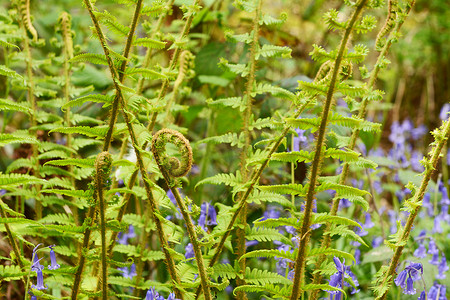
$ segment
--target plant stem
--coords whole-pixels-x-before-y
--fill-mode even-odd
[[[450,118],[442,124],[440,129],[435,130],[434,133],[435,141],[432,143],[433,147],[429,154],[430,159],[425,159],[424,165],[425,169],[423,173],[423,178],[419,189],[415,191],[411,200],[407,200],[411,206],[414,206],[414,210],[410,214],[402,231],[401,236],[395,245],[396,249],[395,252],[390,262],[389,269],[385,275],[381,284],[383,286],[388,286],[382,295],[377,295],[377,300],[381,300],[386,299],[391,283],[390,283],[397,267],[403,249],[407,242],[415,220],[422,206],[422,201],[432,175],[436,168],[442,149],[447,142],[450,136]]]
[[[361,0],[357,5],[348,24],[343,36],[335,62],[322,113],[318,136],[317,138],[314,159],[312,163],[309,187],[307,194],[302,226],[299,236],[300,238],[300,243],[296,261],[292,293],[290,299],[295,300],[299,299],[301,295],[301,289],[304,279],[306,256],[306,250],[309,243],[312,209],[315,192],[322,161],[322,151],[324,147],[324,142],[330,108],[332,103],[334,91],[338,80],[338,75],[340,71],[341,62],[349,39],[354,26],[368,0]]]
[[[253,102],[252,93],[255,80],[256,64],[256,54],[259,44],[259,22],[261,15],[262,0],[258,0],[253,21],[253,37],[251,47],[249,64],[250,68],[247,82],[246,83],[246,93],[245,91],[246,106],[243,118],[243,130],[245,141],[241,154],[240,165],[242,178],[242,182],[248,182],[248,173],[246,163],[251,144],[251,133],[249,129],[249,124],[252,113],[252,100]],[[236,230],[237,242],[237,259],[239,262],[239,276],[236,281],[237,286],[244,285],[246,284],[244,278],[246,266],[246,260],[241,258],[246,252],[246,247],[245,230],[247,223],[247,211],[248,205],[245,200],[238,221],[241,226],[238,226]],[[237,298],[245,300],[247,297],[245,291],[238,291]]]
[[[381,62],[383,61],[389,50],[392,44],[392,35],[398,34],[404,22],[404,19],[400,19],[396,24],[392,34],[390,34],[378,57],[373,70],[372,71],[367,85],[369,89],[373,89],[377,78],[382,66]],[[369,98],[363,98],[360,109],[358,113],[358,118],[361,119],[365,118],[369,102]],[[339,184],[344,185],[347,179],[350,165],[345,162],[339,178]],[[359,135],[359,129],[353,129],[348,149],[352,150],[355,148],[357,139]],[[332,206],[329,214],[332,216],[336,215],[338,210],[341,198],[337,194],[333,201]],[[331,235],[323,235],[321,248],[325,249],[329,247],[331,242]],[[313,284],[318,284],[322,281],[322,276],[320,272],[318,272],[314,275]],[[318,270],[327,257],[324,255],[319,255],[316,265]],[[315,300],[318,296],[319,290],[314,290],[311,299]],[[325,232],[329,232],[331,229],[331,223],[327,223],[326,226]],[[408,6],[405,18],[412,8],[412,6]]]

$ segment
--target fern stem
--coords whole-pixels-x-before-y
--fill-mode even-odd
[[[111,141],[120,101],[123,97],[119,84],[124,80],[124,71],[128,60],[123,61],[118,72],[117,72],[111,57],[109,49],[106,40],[99,23],[94,13],[94,9],[90,0],[83,0],[89,12],[105,55],[110,71],[116,91],[116,93],[111,110],[111,114],[108,132],[106,135],[103,147],[103,151],[108,151]],[[142,0],[137,0],[136,7],[131,26],[127,39],[123,54],[124,58],[128,58],[138,21],[140,16],[140,12],[142,5]]]
[[[96,168],[96,176],[95,180],[96,188],[96,193],[98,198],[99,208],[100,221],[101,235],[101,248],[102,282],[102,299],[107,300],[108,296],[107,279],[108,274],[107,265],[107,257],[106,253],[107,248],[106,241],[106,202],[104,196],[104,188],[109,176],[112,159],[110,154],[107,152],[102,152],[98,154],[95,166]]]
[[[253,190],[255,185],[259,182],[259,179],[263,171],[268,164],[273,154],[278,148],[282,143],[284,138],[290,130],[290,126],[286,126],[276,141],[272,145],[266,158],[262,162],[261,166],[257,170],[256,172],[253,172],[251,177],[252,179],[243,196],[236,205],[237,207],[225,231],[216,247],[214,249],[214,253],[208,265],[210,268],[214,266],[218,259],[222,251],[226,241],[230,234],[233,229],[235,223],[245,203]],[[297,118],[304,110],[309,104],[311,100],[307,100],[297,111],[293,116],[293,118]],[[201,290],[198,288],[196,292],[196,300],[200,296]]]
[[[253,36],[250,54],[250,69],[247,82],[246,83],[246,91],[245,95],[246,101],[246,106],[243,118],[243,130],[245,141],[241,154],[240,166],[242,177],[242,182],[247,182],[248,178],[246,163],[251,142],[251,133],[249,129],[249,124],[252,113],[252,103],[253,99],[251,95],[252,93],[255,80],[256,64],[256,54],[259,44],[259,23],[261,12],[262,0],[258,0],[253,21]],[[244,277],[246,266],[246,262],[245,258],[241,259],[241,258],[246,252],[245,226],[247,223],[247,212],[248,204],[244,200],[242,210],[239,217],[239,222],[240,226],[236,229],[237,243],[237,258],[239,262],[239,272],[241,276],[236,281],[237,286],[246,285]],[[247,299],[246,291],[238,291],[237,296],[240,299]]]
[[[190,13],[187,19],[182,32],[180,36],[178,41],[182,41],[189,33],[192,22],[195,15],[194,13]],[[170,81],[168,80],[164,80],[160,89],[156,103],[160,103],[163,100],[167,93]],[[175,50],[171,60],[169,64],[168,71],[173,70],[178,62],[181,52],[181,48],[177,46]],[[153,112],[150,123],[149,131],[152,132],[156,123],[157,115],[158,117],[158,112]],[[199,5],[199,0],[195,0],[192,5],[195,6]]]
[[[398,34],[404,22],[402,19],[397,22],[393,31],[389,36],[379,55],[372,71],[367,85],[369,89],[373,88],[382,66],[381,62],[382,62],[387,54],[392,44],[392,36]],[[358,118],[362,119],[365,118],[369,102],[369,98],[363,98],[360,109],[358,113]],[[350,165],[345,162],[339,178],[339,184],[344,185],[347,179]],[[333,216],[337,215],[338,210],[341,198],[337,194],[333,201],[329,215]],[[353,129],[348,149],[352,150],[355,148],[357,139],[360,131],[359,129]],[[331,243],[331,235],[324,235],[322,241],[321,248],[325,249],[329,247]],[[314,275],[313,284],[318,284],[322,281],[322,276],[320,272],[318,272]],[[319,269],[327,257],[324,255],[319,255],[316,265]],[[312,294],[311,299],[316,300],[320,291],[315,290]],[[329,232],[331,229],[331,223],[327,223],[326,226],[325,232]],[[408,6],[405,17],[410,13],[412,6]]]
[[[324,147],[324,142],[328,121],[328,116],[332,103],[335,87],[337,83],[342,59],[349,39],[354,26],[368,0],[361,0],[357,5],[348,24],[343,36],[335,62],[322,113],[318,136],[316,142],[316,147],[314,157],[312,164],[309,184],[309,188],[307,194],[302,226],[299,237],[300,239],[299,248],[296,261],[292,293],[290,299],[295,300],[299,299],[301,295],[301,285],[303,285],[305,269],[306,255],[306,250],[308,245],[311,232],[310,227],[313,202],[317,183],[320,172],[322,160],[322,151]]]
[[[8,238],[13,249],[14,254],[16,257],[17,262],[19,265],[22,271],[24,271],[25,267],[22,260],[22,256],[18,246],[10,228],[9,224],[7,222],[3,223],[3,224],[6,230]],[[6,213],[2,205],[0,205],[0,217],[6,219],[7,217]],[[4,204],[0,198],[0,200],[1,204]]]
[[[31,126],[33,129],[33,133],[37,138],[36,128],[37,124],[36,115],[38,109],[37,102],[34,92],[35,87],[34,82],[34,76],[32,66],[33,57],[31,52],[30,41],[27,34],[27,28],[33,36],[33,39],[37,40],[37,33],[33,26],[32,26],[30,13],[29,0],[21,0],[20,7],[21,17],[19,23],[23,30],[24,40],[24,49],[26,57],[27,87],[27,94],[28,100],[31,106],[30,119]],[[31,144],[33,156],[36,160],[36,163],[33,169],[34,175],[40,179],[40,167],[38,158],[38,147],[36,143]],[[36,196],[35,200],[36,220],[40,220],[42,217],[42,205],[38,196]],[[40,185],[36,185],[36,195],[40,193]]]
[[[175,264],[171,255],[169,251],[170,248],[160,220],[157,205],[152,193],[149,179],[143,161],[141,153],[141,149],[138,144],[136,136],[129,117],[128,115],[129,113],[125,108],[122,101],[122,111],[133,146],[136,154],[137,162],[141,175],[143,179],[144,187],[146,191],[146,195],[149,203],[152,218],[155,223],[162,248],[168,268],[168,270],[172,280],[174,290],[177,298],[183,299],[183,296],[178,286],[180,285],[180,280],[176,272]],[[122,100],[123,101],[123,98],[119,98]]]
[[[425,169],[422,181],[418,190],[414,191],[413,196],[411,200],[407,200],[410,205],[414,206],[414,210],[409,215],[405,225],[401,232],[401,236],[398,240],[397,243],[393,245],[396,249],[394,254],[390,262],[389,269],[384,275],[381,285],[384,291],[381,295],[377,295],[376,300],[381,300],[386,299],[389,289],[391,285],[391,281],[395,272],[403,250],[408,240],[415,220],[422,206],[422,201],[432,175],[436,168],[442,149],[447,142],[450,136],[450,117],[442,125],[440,129],[435,130],[433,133],[435,140],[431,145],[435,145],[429,154],[429,159],[425,159],[424,165]]]
[[[167,4],[168,9],[163,12],[159,17],[157,22],[151,33],[150,38],[154,38],[161,28],[164,20],[168,14],[168,12],[173,5],[174,1],[175,0],[170,0]],[[153,51],[153,49],[147,49],[146,54],[144,58],[143,65],[144,68],[147,68],[149,65],[152,57]],[[143,85],[145,81],[145,77],[141,77],[138,81],[136,91],[137,89],[137,94],[141,94],[143,89]]]
[[[182,134],[174,130],[164,129],[157,132],[152,139],[152,151],[158,166],[168,186],[171,190],[179,207],[187,228],[188,234],[193,247],[203,290],[206,300],[212,299],[202,253],[191,217],[185,203],[182,199],[176,186],[176,180],[172,177],[180,177],[185,175],[190,169],[192,165],[192,150],[188,141]],[[165,146],[168,142],[173,143],[178,146],[182,157],[180,162],[176,159],[172,158],[170,159],[162,157],[165,153]]]

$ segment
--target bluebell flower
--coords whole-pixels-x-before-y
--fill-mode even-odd
[[[175,299],[175,295],[172,291],[172,293],[170,293],[167,299],[168,300],[180,300],[176,298]]]
[[[51,265],[48,266],[49,271],[50,270],[54,270],[60,268],[60,265],[56,262],[56,258],[55,253],[53,249],[55,245],[51,245],[53,246],[48,246],[50,249],[50,253]]]
[[[426,292],[424,291],[423,290],[418,298],[418,300],[426,300]]]
[[[379,247],[383,242],[384,241],[383,237],[379,236],[375,237],[372,241],[372,247],[375,248]]]
[[[450,103],[445,103],[442,107],[440,113],[439,117],[440,117],[441,120],[447,120],[448,116],[448,114],[450,111]]]
[[[341,209],[350,207],[352,204],[353,203],[346,198],[342,198],[339,203],[339,210],[341,210]]]
[[[28,293],[31,297],[31,300],[37,300],[37,296],[35,296],[31,290],[31,288],[28,292]]]
[[[185,257],[186,259],[190,259],[195,258],[195,254],[193,250],[193,246],[192,243],[188,243],[186,247],[185,248]]]
[[[356,248],[354,256],[355,260],[356,265],[357,264],[360,264],[361,262],[361,250],[358,248]]]
[[[360,222],[358,221],[356,221],[357,223],[361,225],[361,227],[355,226],[354,229],[355,233],[360,236],[362,237],[367,235],[368,233],[364,228]]]
[[[122,267],[117,269],[122,272],[122,276],[125,278],[132,278],[137,275],[136,269],[136,265],[134,263],[129,267]]]
[[[32,263],[31,270],[34,271],[39,270],[43,270],[44,268],[44,266],[39,263],[40,260],[37,254],[37,251],[38,247],[42,244],[38,244],[33,250],[32,255],[33,265]]]
[[[418,263],[412,263],[408,266],[402,271],[400,273],[394,281],[396,285],[401,287],[402,289],[403,287],[403,292],[404,294],[408,294],[412,295],[417,293],[413,286],[413,282],[419,280],[423,274],[423,269],[422,264]]]
[[[428,292],[428,299],[437,300],[447,300],[446,293],[446,286],[444,285],[439,284],[435,282]]]
[[[425,258],[426,256],[426,248],[424,244],[422,243],[418,245],[420,246],[415,250],[413,255],[418,258]]]
[[[423,207],[426,208],[427,213],[429,217],[432,217],[434,214],[434,208],[433,204],[430,200],[431,196],[430,193],[426,193],[424,196],[423,201]]]
[[[1,196],[5,195],[7,191],[4,189],[0,189],[0,196]]]
[[[298,136],[293,138],[293,151],[300,151],[300,148],[306,148],[306,147],[308,144],[308,140],[306,136],[303,134],[307,131],[306,130],[302,130],[298,128],[296,128],[295,131],[296,132]]]
[[[439,272],[436,276],[437,279],[444,279],[446,278],[446,274],[443,274],[449,270],[449,268],[446,261],[446,257],[444,253],[442,253],[442,256],[441,261],[438,266],[438,272]]]
[[[432,259],[428,262],[435,265],[439,265],[439,251],[434,241],[435,240],[430,240],[429,245],[429,249],[427,253],[432,255]]]
[[[375,226],[376,225],[372,222],[370,213],[366,213],[365,215],[365,219],[364,228],[369,229],[367,228],[371,228]]]
[[[155,290],[152,286],[152,288],[148,290],[146,296],[145,300],[164,300],[164,297],[159,295],[159,293],[155,291]]]
[[[119,244],[128,245],[128,239],[135,238],[136,236],[136,234],[134,230],[134,226],[130,224],[129,227],[129,228],[127,233],[119,232],[117,239],[117,241]]]
[[[200,215],[198,222],[198,225],[205,231],[207,231],[206,225],[217,225],[217,214],[215,210],[214,206],[209,203],[205,202],[203,202],[201,206],[201,210]]]
[[[32,284],[32,288],[39,290],[47,289],[48,288],[47,285],[44,285],[44,281],[43,276],[42,269],[38,269],[38,268],[34,270],[37,274],[37,283],[36,285]]]
[[[341,264],[341,261],[336,257],[333,258],[337,271],[336,273],[330,276],[329,285],[338,288],[343,289],[342,282],[346,286],[350,287],[350,284],[343,279],[347,278],[351,278],[355,286],[359,286],[358,281],[355,276],[351,271],[349,266],[345,266],[345,258]],[[334,300],[341,299],[342,292],[338,291],[326,291],[330,294],[330,298],[334,296]],[[352,287],[351,294],[355,294],[359,291]]]

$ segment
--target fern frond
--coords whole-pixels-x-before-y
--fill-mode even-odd
[[[137,74],[140,75],[144,78],[149,79],[163,79],[167,80],[168,79],[166,75],[163,74],[147,68],[127,68],[125,72],[126,76],[135,75]]]
[[[81,198],[87,199],[93,196],[93,191],[91,190],[71,190],[53,189],[45,189],[40,192],[42,193],[46,193],[63,195],[76,198],[78,199]]]
[[[285,287],[281,288],[280,286],[276,285],[269,284],[264,286],[256,285],[241,285],[235,288],[234,287],[233,293],[235,296],[238,291],[253,292],[267,292],[269,293],[274,297],[288,300],[291,290],[289,287]]]
[[[272,156],[271,160],[287,162],[295,163],[300,162],[310,162],[313,160],[314,156],[314,152],[304,151],[306,150],[299,150],[301,151],[284,152],[278,153],[274,153]]]
[[[292,285],[292,281],[289,279],[276,273],[267,270],[251,269],[247,266],[245,273],[245,279],[246,283],[248,283],[258,285],[282,284],[287,285]]]
[[[282,218],[274,219],[258,220],[254,221],[254,226],[259,226],[271,228],[275,228],[281,226],[291,226],[297,229],[300,229],[302,224],[302,219],[292,217],[290,218]]]
[[[344,258],[351,261],[356,262],[355,258],[349,253],[331,248],[313,248],[315,249],[311,249],[307,254],[308,257],[311,257],[319,255],[332,255],[338,257]]]
[[[269,57],[275,57],[290,58],[291,56],[292,49],[288,47],[284,46],[278,46],[267,44],[263,44],[262,48],[258,49],[254,57],[258,60],[260,56],[268,58]]]
[[[255,189],[252,194],[248,197],[247,202],[250,203],[261,204],[261,202],[266,202],[277,203],[283,206],[283,207],[294,208],[294,206],[290,200],[289,200],[284,196],[277,194],[269,192],[261,191],[257,189]]]
[[[245,109],[245,106],[242,100],[242,97],[230,97],[228,98],[224,98],[215,100],[209,99],[205,100],[209,107],[227,107],[238,108],[242,113]]]
[[[209,143],[209,142],[217,144],[226,143],[230,143],[232,147],[237,145],[240,149],[244,144],[244,137],[241,133],[238,137],[238,134],[233,132],[232,134],[231,132],[220,136],[215,136],[206,138],[197,142],[198,143]]]
[[[312,224],[321,224],[328,223],[345,225],[350,226],[354,226],[361,227],[361,225],[357,222],[353,220],[344,217],[338,216],[330,215],[327,213],[314,213],[313,216],[312,220]]]
[[[289,245],[293,246],[293,244],[291,240],[282,234],[276,229],[272,228],[255,227],[249,228],[251,227],[246,227],[245,237],[248,241],[252,241],[255,240],[259,242],[279,241]]]
[[[23,144],[39,144],[39,141],[33,137],[20,134],[6,134],[2,133],[1,135],[0,133],[0,147],[4,146],[4,145],[16,143]]]
[[[81,62],[89,62],[95,64],[104,65],[108,65],[107,60],[104,54],[103,54],[83,53],[76,56],[75,56],[68,61],[72,63]]]
[[[15,71],[3,65],[0,65],[0,75],[1,75],[12,78],[17,79],[23,82],[24,82],[24,78],[19,74]]]
[[[277,257],[287,259],[293,261],[291,262],[295,261],[298,249],[294,249],[292,252],[283,250],[268,249],[265,249],[261,250],[256,250],[248,252],[239,259],[254,257],[263,258],[261,257],[268,258],[272,258]]]
[[[350,229],[345,225],[340,225],[333,228],[328,232],[324,233],[327,235],[330,235],[331,237],[335,235],[339,235],[341,237],[348,237],[368,247],[367,243],[357,234],[352,230]]]
[[[304,186],[300,184],[283,184],[281,185],[260,186],[256,187],[262,191],[275,193],[283,195],[286,194],[292,195],[305,196],[308,188],[307,185]]]
[[[17,265],[0,265],[0,278],[2,278],[2,281],[18,280],[20,279],[28,273],[24,271],[21,271],[21,268]]]
[[[15,160],[9,164],[6,170],[6,173],[11,173],[11,172],[21,168],[32,168],[36,165],[35,164],[31,159],[22,158],[18,158],[20,159]]]
[[[340,196],[345,198],[353,196],[362,196],[367,195],[370,193],[369,192],[350,186],[335,183],[326,181],[321,184],[321,185],[317,187],[317,191],[323,191],[331,189],[331,190],[335,190]]]
[[[136,257],[140,257],[142,261],[156,261],[164,259],[164,255],[162,251],[155,251],[147,249],[140,249],[140,247],[137,247],[133,245],[130,245],[116,244],[113,251],[125,254],[128,256]]]
[[[30,114],[32,110],[28,107],[28,103],[26,102],[18,103],[8,99],[0,99],[0,111],[18,111]]]
[[[86,102],[104,103],[109,104],[113,102],[114,96],[98,94],[93,94],[85,96],[69,101],[60,108],[65,109],[69,107],[80,106]]]
[[[135,40],[134,39],[133,45],[138,46],[142,46],[151,49],[161,49],[165,48],[166,44],[166,42],[164,42],[146,37],[147,38],[139,38]]]
[[[4,174],[0,173],[0,188],[7,188],[25,184],[42,184],[47,183],[47,180],[41,179],[34,176],[22,174]]]
[[[216,185],[223,184],[234,187],[242,183],[242,179],[241,175],[239,171],[238,172],[237,170],[236,175],[232,174],[217,174],[211,177],[206,178],[198,182],[195,187],[196,187],[203,184],[212,184]]]
[[[63,166],[72,165],[84,168],[94,168],[95,160],[96,159],[64,159],[60,160],[54,160],[46,162],[44,165],[51,164],[49,165]]]
[[[44,224],[49,223],[55,223],[69,225],[74,225],[74,220],[73,216],[67,214],[57,213],[55,214],[51,214],[47,215],[41,219],[40,218],[39,222]]]
[[[232,266],[229,264],[215,264],[213,267],[213,275],[215,278],[216,280],[219,276],[220,277],[227,279],[235,279],[237,275],[237,273],[233,266]]]
[[[259,25],[274,26],[279,26],[285,23],[287,19],[287,15],[286,13],[282,13],[279,18],[275,18],[269,15],[265,14],[263,14],[263,15],[259,22],[261,24]]]
[[[108,130],[109,129],[105,126],[100,127],[100,126],[96,127],[80,126],[74,126],[72,127],[62,127],[54,129],[49,131],[49,133],[56,132],[68,134],[80,134],[85,135],[89,137],[94,137],[98,139],[101,139],[105,137]]]
[[[254,97],[258,94],[262,94],[269,93],[273,95],[275,97],[279,97],[283,99],[289,100],[293,102],[296,100],[296,95],[293,93],[285,89],[280,87],[272,86],[271,84],[263,83],[259,83],[252,93],[251,92],[252,97]]]

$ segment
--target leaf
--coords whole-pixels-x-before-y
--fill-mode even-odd
[[[72,165],[77,166],[83,168],[94,168],[95,160],[96,159],[63,159],[61,160],[54,160],[46,162],[44,165],[51,164],[49,165],[63,166]]]
[[[45,189],[41,191],[41,193],[45,193],[58,194],[76,198],[89,198],[93,196],[93,192],[90,190],[71,190],[53,189]]]
[[[215,264],[213,267],[213,276],[217,278],[220,277],[228,279],[235,279],[237,275],[237,273],[235,269],[229,264]]]
[[[19,174],[4,174],[0,173],[0,188],[8,188],[26,184],[43,184],[47,182],[46,180],[37,178],[37,177],[29,175]]]
[[[146,47],[150,49],[161,49],[165,48],[166,44],[166,42],[161,42],[163,41],[155,40],[147,37],[145,38],[140,38],[136,39],[133,43],[133,45],[138,46],[142,46]]]
[[[314,152],[304,151],[306,150],[299,150],[301,151],[284,152],[278,153],[274,153],[272,156],[271,160],[287,162],[295,163],[300,162],[310,162],[313,160],[314,156]]]
[[[137,74],[147,79],[163,79],[167,80],[168,79],[166,75],[163,74],[147,68],[127,68],[125,72],[126,75],[128,76]]]
[[[76,62],[89,62],[94,64],[107,65],[108,65],[107,59],[106,59],[104,54],[103,54],[83,53],[76,56],[69,60],[69,62],[73,63]]]
[[[0,65],[0,75],[7,76],[5,77],[9,77],[20,80],[20,81],[24,82],[24,78],[15,71],[3,65]]]
[[[305,196],[307,191],[307,187],[306,185],[304,186],[300,184],[283,184],[281,185],[260,186],[259,185],[258,189],[263,191],[276,193],[279,194],[287,194],[292,195]]]
[[[279,241],[285,244],[292,245],[293,247],[293,244],[291,240],[282,234],[276,229],[270,228],[257,227],[249,228],[251,227],[246,227],[245,237],[248,241],[252,241],[255,240],[259,242]]]
[[[69,101],[61,107],[61,109],[65,109],[69,107],[80,106],[86,102],[90,101],[91,102],[100,103],[104,103],[109,104],[113,102],[114,96],[98,94],[93,94],[85,96]]]
[[[223,184],[234,187],[242,183],[241,173],[237,170],[236,175],[232,174],[218,174],[204,179],[200,181],[196,184],[195,188],[200,185],[205,184],[214,184],[216,185]]]
[[[39,141],[34,138],[34,137],[16,134],[6,134],[2,133],[1,135],[0,133],[0,147],[9,144],[17,143],[22,144],[39,144]]]
[[[18,280],[27,274],[27,272],[23,271],[21,271],[20,266],[16,265],[0,265],[0,278],[5,281],[16,280]]]
[[[226,107],[239,108],[239,109],[242,113],[245,109],[245,107],[242,100],[242,97],[230,97],[228,98],[224,98],[215,100],[209,99],[206,100],[206,103],[211,107],[219,107],[217,108]]]
[[[98,139],[104,138],[105,137],[108,130],[108,127],[98,127],[78,126],[74,126],[72,127],[60,127],[49,131],[49,133],[56,132],[70,134],[80,134],[85,135],[89,137],[94,137]]]
[[[282,250],[277,250],[273,249],[267,250],[268,249],[265,249],[261,250],[256,250],[248,252],[242,256],[241,257],[240,259],[255,257],[262,258],[260,257],[270,258],[277,257],[287,259],[292,261],[293,262],[295,261],[298,250],[299,249],[294,249],[293,252]]]
[[[245,279],[246,283],[263,285],[278,284],[292,285],[294,283],[289,279],[276,273],[271,272],[267,270],[251,269],[247,266],[245,273]]]
[[[288,47],[284,46],[278,46],[266,44],[264,44],[256,53],[255,57],[258,61],[259,57],[259,56],[268,57],[274,57],[291,58],[291,54],[292,50]]]
[[[19,111],[24,112],[28,114],[32,112],[31,108],[28,107],[28,103],[26,102],[21,102],[24,104],[20,104],[8,99],[0,99],[0,111]]]
[[[313,248],[315,249],[311,249],[307,254],[308,258],[309,257],[320,255],[332,255],[338,257],[344,258],[351,261],[356,262],[355,258],[350,254],[346,252],[338,250],[331,248]]]
[[[297,97],[296,96],[296,95],[289,91],[280,87],[273,86],[269,84],[265,84],[259,83],[252,93],[251,94],[253,98],[257,95],[255,94],[261,94],[270,93],[275,97],[279,97],[286,100],[295,101]]]
[[[269,192],[254,190],[252,194],[248,197],[247,202],[250,203],[261,204],[261,202],[265,202],[276,203],[280,204],[285,207],[292,208],[293,210],[294,206],[292,203],[292,201],[288,200],[285,196]]]

